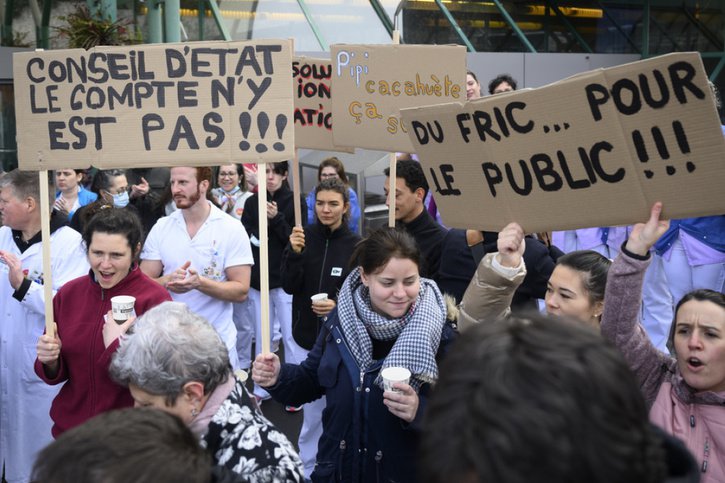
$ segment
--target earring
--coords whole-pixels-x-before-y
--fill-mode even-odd
[[[199,412],[196,408],[192,408],[191,413],[192,417],[196,417],[199,413]]]

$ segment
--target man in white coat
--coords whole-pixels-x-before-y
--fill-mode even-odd
[[[229,350],[230,361],[234,369],[239,369],[239,359],[236,349],[237,332],[233,320],[233,302],[241,302],[246,299],[250,284],[251,270],[254,261],[248,236],[242,224],[215,206],[208,199],[207,194],[211,188],[211,168],[175,167],[171,169],[171,188],[173,199],[178,209],[169,216],[160,219],[153,227],[148,235],[141,254],[141,270],[169,290],[173,299],[187,304],[191,310],[207,319],[214,327]]]
[[[0,227],[0,459],[5,468],[5,477],[8,483],[28,482],[36,453],[52,440],[51,433],[52,422],[49,416],[50,405],[60,387],[47,385],[35,375],[36,344],[44,329],[45,322],[44,309],[40,190],[38,173],[13,170],[0,179],[0,211],[5,226]],[[51,263],[53,291],[57,291],[65,282],[85,274],[89,269],[80,234],[66,226],[67,218],[60,214],[52,214],[50,222]]]

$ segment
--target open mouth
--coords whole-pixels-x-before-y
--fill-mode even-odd
[[[704,364],[702,361],[695,357],[692,357],[687,359],[687,363],[689,367],[693,369],[697,369],[703,366]]]
[[[99,273],[101,277],[104,281],[108,281],[112,279],[114,275],[113,273],[109,273],[99,272]]]

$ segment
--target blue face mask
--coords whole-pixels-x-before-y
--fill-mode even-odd
[[[114,206],[119,208],[123,208],[127,206],[129,202],[129,195],[127,191],[123,191],[123,192],[116,194],[112,195],[113,197],[113,202]]]

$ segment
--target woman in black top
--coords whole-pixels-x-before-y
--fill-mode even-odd
[[[304,228],[294,227],[282,259],[281,270],[282,286],[286,292],[293,295],[293,306],[292,319],[294,340],[304,351],[304,357],[314,345],[323,320],[336,305],[337,294],[349,272],[349,260],[355,246],[361,238],[350,230],[348,223],[350,205],[348,188],[338,179],[325,179],[315,189],[315,206],[316,222]],[[299,439],[300,456],[305,466],[305,473],[308,479],[314,467],[319,437],[322,432],[321,415],[326,403],[324,397],[304,406],[304,419]],[[328,293],[327,301],[312,303],[311,296],[320,293]]]

